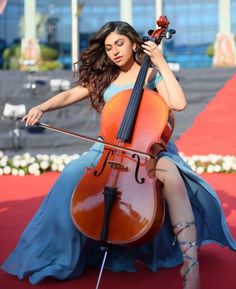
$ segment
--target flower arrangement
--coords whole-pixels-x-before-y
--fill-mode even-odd
[[[180,153],[180,155],[185,162],[192,168],[192,170],[199,174],[201,174],[205,172],[208,173],[236,173],[236,157],[231,155],[218,155],[214,154],[204,155],[198,155],[186,156],[182,153]]]
[[[25,153],[21,155],[16,155],[11,158],[3,154],[0,150],[0,175],[15,175],[23,176],[29,174],[37,176],[44,172],[54,171],[55,172],[60,172],[64,169],[65,165],[74,159],[78,158],[80,156],[77,154],[70,155],[66,154],[59,155],[53,154],[49,155],[45,154],[38,154],[33,156],[29,153]]]
[[[45,154],[38,154],[33,156],[29,153],[25,153],[21,155],[16,155],[12,157],[5,156],[1,150],[0,153],[0,175],[15,175],[23,176],[29,174],[37,176],[44,172],[54,171],[55,172],[61,172],[64,168],[66,164],[75,159],[80,157],[80,155],[76,154],[69,155],[67,154],[58,155],[54,154],[49,155]],[[185,162],[192,168],[192,170],[199,174],[205,173],[236,173],[236,157],[229,155],[218,155],[214,154],[204,155],[197,155],[187,156],[182,153],[179,154]]]

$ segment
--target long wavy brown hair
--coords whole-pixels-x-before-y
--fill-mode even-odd
[[[141,48],[142,40],[139,35],[132,26],[125,22],[121,21],[114,21],[106,23],[90,40],[88,48],[83,52],[81,53],[80,60],[75,64],[79,64],[78,73],[79,78],[76,84],[81,85],[85,87],[89,90],[90,94],[89,95],[91,102],[92,107],[97,111],[101,111],[104,105],[103,95],[104,91],[109,85],[113,81],[117,78],[120,72],[120,68],[109,59],[106,53],[105,47],[104,43],[107,36],[112,32],[116,32],[123,35],[127,36],[132,42],[136,44],[135,59],[137,63],[141,64],[144,56],[144,53]]]

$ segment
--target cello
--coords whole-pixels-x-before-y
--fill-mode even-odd
[[[99,135],[104,143],[103,151],[100,159],[94,168],[88,169],[77,185],[72,195],[70,209],[73,222],[80,232],[92,239],[99,241],[103,244],[128,245],[135,245],[147,242],[160,230],[164,220],[165,208],[161,182],[156,178],[155,167],[160,151],[165,150],[172,133],[174,125],[173,115],[162,97],[157,92],[143,87],[150,61],[149,56],[145,56],[133,89],[128,89],[113,96],[104,106],[101,117],[101,123]],[[160,44],[163,37],[169,39],[175,33],[175,29],[168,29],[169,21],[165,16],[161,16],[157,22],[159,29],[149,32],[148,39]]]

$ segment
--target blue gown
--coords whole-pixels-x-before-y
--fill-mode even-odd
[[[70,202],[73,191],[87,167],[93,168],[100,158],[103,148],[103,144],[95,143],[89,151],[77,159],[72,161],[67,165],[42,203],[37,212],[24,231],[16,247],[2,266],[3,270],[16,276],[20,279],[27,277],[31,284],[36,284],[49,276],[62,280],[77,277],[83,272],[86,266],[101,266],[103,254],[100,249],[100,242],[89,239],[78,231],[72,222],[70,214]],[[189,166],[181,159],[173,142],[170,142],[166,151],[160,155],[170,158],[176,164],[184,180],[193,209],[197,230],[198,245],[211,242],[215,242],[236,251],[236,243],[230,234],[220,202],[215,192],[203,179],[193,172]],[[182,255],[177,243],[172,247],[173,232],[167,211],[164,223],[160,232],[150,243],[136,247],[123,247],[110,245],[105,267],[114,271],[126,271],[131,272],[136,271],[135,261],[139,260],[153,271],[163,268],[174,267],[182,262]],[[132,84],[124,86],[110,85],[105,92],[104,97],[106,102],[117,92],[132,87]],[[162,76],[157,75],[156,79],[147,86],[152,89]]]

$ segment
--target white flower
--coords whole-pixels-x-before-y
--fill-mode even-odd
[[[0,168],[0,175],[1,177],[4,173],[2,168]]]
[[[49,155],[51,156],[49,157],[51,161],[53,161],[58,157],[54,154],[51,154],[53,155]]]
[[[12,161],[12,165],[16,168],[20,167],[21,162],[20,161],[19,159],[13,159]]]
[[[18,170],[16,168],[12,168],[11,174],[15,176],[19,175],[18,174]]]
[[[38,163],[35,163],[31,164],[28,168],[28,170],[30,174],[35,174],[38,170],[39,172],[40,167]]]
[[[22,156],[20,155],[17,155],[13,156],[13,159],[18,159],[16,160],[22,159]]]
[[[59,164],[57,170],[58,168],[59,173],[60,172],[64,169],[65,166],[63,164]]]
[[[68,154],[63,154],[60,156],[62,160],[64,160],[68,158]]]
[[[188,163],[191,168],[194,166],[195,166],[195,160],[191,159],[190,160],[189,158]]]
[[[199,156],[197,155],[192,155],[191,160],[195,162],[195,161],[199,160]]]
[[[236,172],[236,163],[233,163],[232,166],[232,170]]]
[[[10,166],[5,166],[3,169],[3,173],[6,174],[10,174],[11,172],[12,171]]]
[[[214,171],[214,166],[212,165],[210,165],[208,166],[206,171],[209,173],[213,173]]]
[[[191,168],[195,173],[196,170],[198,168],[194,165],[192,165]]]
[[[22,168],[27,167],[28,163],[27,160],[23,159],[20,161],[20,165]],[[30,163],[30,162],[29,161],[29,163]]]
[[[40,171],[39,170],[35,170],[33,173],[33,175],[38,176],[40,175]]]
[[[25,171],[23,169],[19,169],[18,174],[20,176],[25,176]]]
[[[2,158],[4,154],[3,153],[0,149],[0,158]]]
[[[49,155],[45,154],[42,155],[42,160],[47,161],[49,161],[49,157],[50,159]]]
[[[224,171],[230,171],[231,167],[231,164],[228,162],[226,162],[222,164],[222,167]]]
[[[42,158],[42,154],[36,154],[36,158],[40,160]]]
[[[53,163],[51,166],[51,170],[53,171],[57,171],[58,167],[57,164]]]
[[[36,159],[35,157],[31,157],[29,161],[29,163],[33,163],[37,160]]]
[[[49,165],[49,162],[45,160],[44,160],[40,162],[40,167],[43,171],[44,170],[48,169]]]
[[[63,160],[58,156],[57,157],[54,161],[57,165],[58,163],[58,165],[63,164]]]
[[[214,172],[220,172],[221,170],[221,166],[217,164],[218,165],[214,165]]]
[[[209,157],[208,156],[200,155],[198,159],[199,161],[204,162],[204,163],[209,161]]]
[[[210,154],[209,156],[209,160],[212,164],[216,164],[219,159],[219,156],[214,154]]]
[[[24,160],[25,158],[26,160],[31,158],[31,157],[30,153],[24,153],[23,156]]]
[[[65,166],[66,165],[72,160],[71,157],[67,157],[64,161]]]
[[[204,172],[204,167],[200,167],[202,166],[196,168],[196,173],[201,174]]]
[[[6,166],[8,161],[8,157],[7,156],[3,156],[1,160],[0,161],[0,165],[1,167],[5,167]]]

